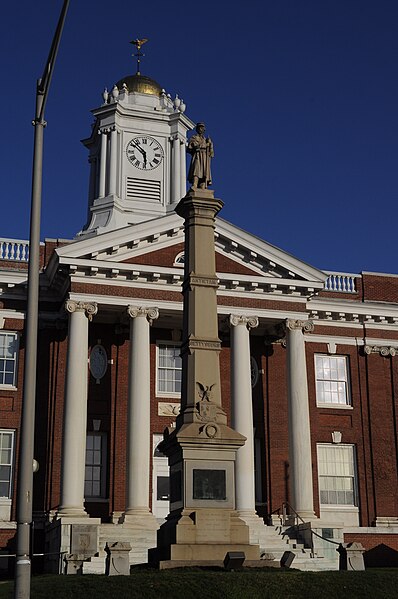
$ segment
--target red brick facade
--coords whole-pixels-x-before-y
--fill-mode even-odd
[[[251,352],[259,370],[259,378],[253,389],[253,404],[255,437],[259,450],[256,467],[261,473],[261,489],[257,489],[258,511],[264,518],[291,500],[289,462],[288,399],[285,345],[275,329],[286,318],[314,318],[314,332],[306,334],[306,353],[315,512],[320,515],[317,455],[317,443],[332,443],[332,431],[340,431],[343,443],[355,447],[359,527],[367,527],[367,533],[346,533],[346,540],[360,541],[369,551],[381,543],[397,551],[398,534],[377,534],[376,518],[398,519],[397,431],[398,427],[398,277],[370,274],[356,277],[356,293],[291,290],[285,293],[262,293],[242,287],[219,294],[221,352],[220,360],[223,406],[230,418],[230,335],[223,323],[229,312],[260,314],[260,327],[251,333]],[[60,264],[54,249],[63,245],[64,251],[73,246],[52,241],[42,248],[43,262],[56,271],[48,288],[41,294],[35,452],[40,468],[34,479],[34,511],[41,517],[49,517],[60,504],[61,466],[65,378],[67,366],[68,322],[62,308],[66,297],[95,298],[100,308],[89,327],[89,350],[98,342],[105,348],[109,362],[107,372],[98,384],[90,374],[87,393],[87,431],[93,431],[93,420],[101,420],[101,432],[107,435],[105,500],[86,502],[88,514],[110,521],[113,514],[125,510],[129,332],[125,308],[127,304],[159,306],[160,316],[151,329],[151,434],[161,434],[172,418],[159,415],[158,403],[165,400],[156,393],[156,341],[173,341],[173,330],[182,328],[181,285],[162,284],[158,289],[153,281],[135,284],[133,278],[118,279],[124,264],[169,269],[172,275],[183,271],[173,266],[176,255],[183,250],[183,243],[177,240],[175,244],[158,250],[130,256],[119,263],[113,259],[109,266],[119,271],[104,275],[102,280],[91,281],[88,274],[80,275]],[[5,315],[1,331],[20,331],[17,382],[15,391],[0,387],[0,428],[15,430],[15,447],[11,521],[15,521],[18,453],[22,397],[24,354],[24,299],[4,286],[0,301],[0,316]],[[318,407],[316,395],[316,380],[314,358],[316,354],[348,356],[350,405],[343,407]],[[241,277],[259,277],[259,271],[217,250],[217,272]],[[14,271],[23,272],[26,266],[2,260],[0,273]],[[4,549],[15,534],[14,530],[0,529],[0,544]],[[384,357],[379,350],[390,345],[397,350]],[[19,314],[19,318],[11,317],[13,310]],[[169,326],[167,320],[173,311],[173,318]]]

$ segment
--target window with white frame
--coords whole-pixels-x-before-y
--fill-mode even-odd
[[[15,387],[16,385],[17,368],[18,346],[18,334],[13,332],[2,332],[0,334],[0,386],[6,386]]]
[[[357,487],[355,461],[354,445],[330,444],[318,444],[317,448],[318,458],[318,469],[320,500],[321,505],[353,506],[357,505],[356,492]]]
[[[102,433],[88,432],[86,440],[86,454],[85,477],[85,498],[100,498],[105,497],[106,448],[106,436]]]
[[[157,347],[157,393],[160,395],[180,395],[181,391],[182,371],[182,361],[180,355],[180,344],[164,343],[159,343]]]
[[[11,498],[12,486],[12,480],[14,445],[14,431],[6,430],[0,430],[0,497]]]
[[[315,355],[316,391],[317,405],[327,405],[346,406],[351,404],[348,375],[348,358],[344,356]]]

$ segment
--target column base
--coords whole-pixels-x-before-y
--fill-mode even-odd
[[[314,511],[307,510],[297,510],[297,513],[304,522],[311,522],[319,520]],[[292,517],[295,518],[295,514],[293,514]]]
[[[129,510],[122,514],[119,520],[120,524],[133,528],[137,528],[149,530],[156,530],[160,527],[153,513],[148,510],[150,509],[140,508],[136,508],[138,509]]]
[[[89,516],[85,510],[84,508],[64,507],[60,507],[58,511],[56,512],[55,517],[56,519],[65,518],[89,518]]]

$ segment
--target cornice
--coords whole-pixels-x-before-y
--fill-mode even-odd
[[[178,267],[163,267],[126,263],[116,263],[102,260],[74,259],[59,257],[59,265],[68,269],[72,282],[79,282],[83,280],[88,283],[123,286],[127,284],[131,286],[138,283],[149,289],[153,285],[167,287],[181,287],[184,277],[183,269]],[[240,296],[250,297],[255,296],[273,300],[285,296],[289,297],[291,301],[300,301],[305,302],[308,295],[314,292],[314,287],[309,287],[306,281],[294,281],[282,279],[276,279],[262,276],[238,275],[226,273],[217,273],[218,281],[218,292],[223,295]]]

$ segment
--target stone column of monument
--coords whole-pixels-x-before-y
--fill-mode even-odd
[[[291,505],[304,521],[314,519],[312,459],[309,411],[305,346],[303,331],[309,332],[315,328],[311,321],[287,319],[286,325],[287,370],[288,386],[288,417],[289,439],[289,469],[291,496]]]
[[[58,515],[64,517],[76,517],[87,516],[84,505],[85,456],[86,448],[87,407],[88,347],[88,322],[97,312],[97,304],[67,300],[64,308],[70,313],[66,374],[64,421],[62,455],[61,500]]]
[[[211,562],[222,563],[228,551],[243,551],[249,560],[259,559],[259,546],[249,544],[249,529],[238,516],[235,507],[235,464],[236,452],[244,443],[245,437],[227,426],[227,417],[222,408],[221,397],[219,359],[221,344],[218,337],[217,296],[218,282],[215,269],[215,252],[214,239],[215,217],[224,204],[209,189],[192,188],[178,204],[176,211],[185,220],[185,272],[183,288],[184,303],[182,355],[183,372],[181,412],[177,419],[176,428],[166,430],[165,439],[159,449],[169,456],[171,491],[171,512],[158,533],[158,545],[153,560],[161,563],[165,560],[172,564],[201,564]]]
[[[231,389],[232,427],[246,437],[246,444],[237,451],[236,464],[236,507],[240,517],[248,524],[250,531],[250,539],[258,541],[258,527],[264,528],[264,521],[258,517],[255,510],[255,480],[253,415],[250,358],[250,330],[258,326],[258,318],[239,314],[231,314],[229,320],[231,331]]]
[[[129,367],[127,442],[127,479],[126,508],[122,519],[123,523],[134,524],[154,530],[158,528],[156,520],[149,508],[149,483],[151,442],[150,437],[150,343],[149,330],[153,320],[158,318],[159,313],[157,308],[148,308],[128,306],[127,311],[130,318],[130,344]]]

